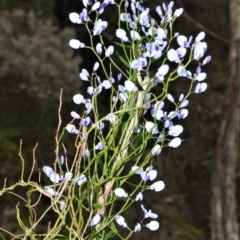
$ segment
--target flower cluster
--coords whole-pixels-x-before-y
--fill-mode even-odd
[[[81,201],[82,207],[89,216],[87,221],[79,217],[82,226],[90,226],[96,231],[96,235],[108,225],[114,222],[132,232],[140,231],[143,225],[153,231],[159,229],[159,223],[155,220],[151,220],[147,224],[143,224],[144,219],[155,219],[159,216],[141,205],[143,212],[143,218],[131,229],[126,222],[121,210],[114,214],[106,210],[107,204],[113,204],[119,198],[125,198],[125,206],[121,209],[126,209],[134,202],[142,201],[144,192],[153,190],[159,193],[166,186],[162,180],[147,184],[157,178],[157,170],[153,169],[152,158],[160,154],[164,147],[178,148],[182,141],[180,137],[184,127],[178,123],[188,116],[189,95],[193,93],[203,93],[207,88],[206,73],[201,70],[211,59],[210,55],[203,58],[208,44],[204,42],[205,32],[200,32],[195,38],[191,36],[187,37],[178,33],[173,33],[173,23],[183,12],[182,7],[173,11],[173,0],[168,4],[164,3],[155,9],[160,19],[154,20],[150,14],[150,9],[143,6],[140,1],[132,0],[123,0],[118,4],[113,0],[95,1],[83,0],[84,7],[80,14],[75,12],[69,14],[69,18],[72,23],[85,25],[90,37],[90,46],[76,39],[71,39],[68,44],[74,49],[85,48],[90,50],[96,55],[96,61],[91,70],[82,68],[79,75],[80,81],[86,81],[89,85],[85,94],[77,93],[73,96],[73,101],[76,105],[81,106],[81,114],[77,111],[71,111],[72,121],[65,127],[66,131],[76,136],[76,154],[71,169],[75,169],[75,175],[67,169],[64,175],[61,166],[64,161],[62,160],[52,168],[46,165],[43,170],[55,186],[46,188],[47,192],[52,196],[60,196],[56,186],[76,184],[80,185],[86,181],[87,187],[81,189],[79,194],[84,196],[89,201]],[[108,23],[105,19],[101,19],[102,14],[109,5],[115,6],[120,13],[116,33],[117,46],[122,48],[121,57],[116,51],[113,45],[107,46],[104,42],[102,34],[108,27]],[[178,96],[173,96],[169,91],[169,87],[175,80],[181,78],[189,79],[189,92],[183,92]],[[110,101],[107,114],[102,116],[98,111],[100,95],[103,92],[109,95]],[[129,178],[135,174],[140,176],[141,180],[134,191],[130,193],[124,186]],[[128,175],[123,174],[126,162],[133,162],[131,171]],[[60,200],[60,209],[63,210],[67,202]],[[159,67],[153,71],[152,66],[157,60]],[[109,71],[105,64],[105,59],[111,62]],[[135,139],[144,139],[140,145],[135,143]],[[158,95],[154,94],[157,89],[163,89]],[[87,239],[87,233],[83,230],[82,236]],[[176,43],[177,48],[172,48],[172,42]],[[105,76],[100,75],[100,67]],[[171,105],[171,111],[165,107]],[[148,150],[147,156],[142,154]],[[153,146],[149,150],[149,143]],[[58,174],[56,168],[61,169]],[[192,72],[193,66],[196,70]]]
[[[69,171],[67,171],[64,175],[64,176],[59,174],[54,171],[54,169],[48,166],[44,166],[43,169],[43,171],[50,180],[52,182],[55,184],[59,184],[59,190],[62,183],[68,183],[71,181],[72,181],[79,186],[85,182],[86,180],[87,182],[87,177],[83,174],[73,178],[73,173]],[[61,195],[60,195],[58,190],[56,188],[50,187],[45,187],[45,191],[52,197],[65,197]],[[63,156],[62,155],[59,159],[58,164],[61,165],[59,166],[64,165],[65,160]],[[65,201],[63,200],[61,200],[60,205],[60,209],[62,210],[65,203]],[[60,170],[62,170],[61,168],[60,166]]]
[[[140,175],[142,180],[142,181],[146,182],[147,181],[153,181],[157,176],[157,171],[152,169],[154,168],[152,167],[148,167],[145,171],[137,166],[133,166],[131,172],[135,172],[135,173]],[[151,210],[147,211],[142,203],[141,207],[144,213],[144,216],[140,222],[136,224],[133,231],[136,232],[141,230],[143,220],[147,218],[150,218],[154,219],[158,218],[158,215],[151,212]],[[160,192],[164,189],[165,185],[163,181],[157,181],[149,186],[149,187],[145,188],[145,190],[152,190],[156,192]],[[117,197],[127,198],[130,196],[129,195],[124,189],[119,187],[114,190],[114,192]],[[143,225],[153,231],[157,230],[159,228],[159,224],[157,221],[153,220],[148,223],[149,224]],[[115,219],[116,221],[120,226],[128,228],[128,226],[123,216],[119,215],[117,215]],[[143,192],[138,192],[135,197],[134,201],[142,201],[143,199]]]

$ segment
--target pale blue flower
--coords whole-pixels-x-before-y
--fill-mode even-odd
[[[180,9],[176,9],[174,12],[173,16],[175,17],[179,17],[183,12],[183,8],[178,8]]]
[[[78,134],[79,133],[78,129],[76,129],[75,125],[71,124],[69,124],[66,126],[66,130],[70,133]]]
[[[140,174],[143,181],[153,181],[157,176],[157,171],[152,169],[152,167],[148,167],[146,170],[141,172]]]
[[[100,19],[98,20],[96,21],[98,22],[95,22],[93,30],[93,35],[98,35],[102,33],[102,31],[106,29],[108,25],[109,24],[105,21],[103,21]]]
[[[190,38],[188,40],[187,37],[183,35],[178,35],[177,37],[177,41],[180,47],[182,47],[189,48],[192,41],[192,36],[188,37]]]
[[[95,2],[91,9],[91,11],[95,11],[99,8],[101,3],[98,1],[96,2]]]
[[[207,49],[207,44],[204,42],[197,42],[194,47],[194,52],[193,57],[195,60],[199,60],[202,56],[203,57],[204,54]]]
[[[102,53],[102,44],[100,43],[99,42],[96,46],[96,50],[99,55],[103,54]]]
[[[117,76],[118,81],[120,81],[122,78],[122,73],[119,73]]]
[[[62,200],[61,202],[60,200],[60,209],[61,211],[65,208],[66,204],[66,202]]]
[[[58,174],[53,171],[50,175],[49,177],[50,181],[52,181],[54,183],[59,183],[61,178],[60,178],[59,174]]]
[[[205,32],[200,32],[195,39],[196,44],[197,43],[202,41],[205,37]]]
[[[80,14],[79,17],[80,20],[79,21],[80,23],[90,21],[90,19],[88,15],[88,12],[86,8],[84,8]]]
[[[101,130],[102,129],[106,126],[105,125],[103,122],[100,122],[97,127],[97,128]]]
[[[99,62],[95,62],[93,69],[94,72],[98,70],[96,69],[98,69],[100,65]]]
[[[158,69],[157,74],[156,72],[156,77],[157,77],[159,81],[163,81],[164,80],[164,76],[168,73],[169,69],[169,66],[165,64],[163,65],[159,68]]]
[[[139,223],[138,222],[134,228],[134,232],[137,232],[141,230],[141,224]]]
[[[97,95],[101,93],[102,89],[102,85],[99,85],[99,86],[95,88],[91,86],[90,85],[87,89],[87,92],[91,95]]]
[[[147,59],[142,57],[139,58],[134,60],[133,60],[130,65],[132,67],[130,68],[137,69],[141,69],[147,66]]]
[[[71,111],[70,115],[74,118],[79,119],[80,119],[80,115],[74,111]]]
[[[92,219],[90,223],[91,228],[92,227],[95,226],[100,223],[102,218],[100,214],[96,214]]]
[[[139,15],[139,23],[143,26],[150,27],[150,16],[148,15],[150,10],[151,9],[147,8]]]
[[[46,166],[43,167],[43,172],[48,176],[46,177],[50,177],[51,174],[55,172],[54,171],[53,168]]]
[[[82,118],[81,123],[81,125],[86,126],[88,126],[91,122],[91,121],[90,117],[85,117],[87,118]]]
[[[84,175],[82,175],[76,178],[76,182],[79,186],[80,185],[87,181],[87,177]]]
[[[211,56],[207,56],[204,60],[203,59],[202,66],[206,64],[211,61]]]
[[[65,160],[63,155],[61,155],[59,159],[59,163],[62,165],[63,165]]]
[[[169,92],[167,95],[167,99],[173,103],[175,103],[175,101],[173,97]]]
[[[187,117],[189,112],[187,109],[180,109],[177,113],[177,115],[179,119],[183,119]]]
[[[177,50],[173,49],[170,49],[167,53],[167,57],[169,61],[179,63],[181,60],[185,55],[187,51],[186,48],[182,47],[178,48]]]
[[[106,50],[105,52],[105,56],[108,57],[113,54],[114,50],[114,47],[113,46],[109,46]]]
[[[86,69],[82,69],[82,71],[79,75],[82,80],[86,81],[90,80],[88,79],[90,75],[88,71]]]
[[[207,88],[207,83],[198,83],[196,86],[194,91],[196,92],[194,93],[200,93],[204,92]]]
[[[178,76],[181,77],[186,77],[187,75],[187,71],[185,67],[185,66],[180,65],[179,67],[178,65],[177,72]]]
[[[102,84],[102,85],[105,89],[109,89],[113,86],[112,85],[111,81],[107,80],[104,80]]]
[[[87,7],[87,5],[92,5],[92,4],[91,0],[82,0],[84,6]]]
[[[103,148],[104,148],[102,143],[100,142],[95,146],[95,150],[103,150]]]

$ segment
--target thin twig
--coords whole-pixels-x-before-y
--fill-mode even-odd
[[[33,149],[33,162],[30,174],[28,180],[29,183],[31,178],[31,177],[33,173],[36,161],[35,154],[36,149],[38,145],[38,143],[36,143],[35,147]]]

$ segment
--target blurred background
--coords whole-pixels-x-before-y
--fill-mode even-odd
[[[163,153],[154,159],[154,165],[159,173],[159,178],[166,183],[165,191],[145,196],[145,207],[159,214],[161,227],[158,232],[142,231],[131,239],[174,240],[239,240],[239,214],[240,192],[237,188],[239,184],[239,139],[240,113],[239,80],[240,62],[239,57],[240,43],[240,12],[236,15],[238,0],[175,0],[175,8],[183,7],[185,12],[176,22],[174,31],[182,34],[195,36],[201,31],[206,32],[207,54],[212,56],[212,62],[203,68],[207,74],[208,90],[200,95],[191,95],[189,108],[190,112],[189,117],[182,122],[185,130],[182,136],[185,140],[178,149],[164,149]],[[20,139],[23,139],[23,153],[28,173],[32,167],[32,150],[38,142],[33,178],[38,179],[38,170],[54,161],[55,137],[58,120],[57,114],[60,89],[63,88],[62,124],[68,123],[71,119],[69,112],[75,108],[72,102],[72,96],[77,93],[84,93],[86,87],[80,80],[78,76],[81,68],[92,69],[95,59],[84,51],[74,51],[67,45],[70,39],[77,38],[86,43],[89,39],[84,30],[70,22],[68,16],[71,11],[80,12],[83,6],[81,0],[43,0],[39,1],[21,0],[0,0],[0,184],[7,178],[7,186],[19,180],[20,164],[18,153]],[[15,206],[18,199],[11,195],[0,196],[0,227],[5,228],[14,233],[20,231],[15,221]],[[109,23],[108,34],[104,36],[106,41],[112,42],[115,35],[115,28],[110,26],[117,20],[110,12],[103,15]],[[184,78],[172,87],[172,94],[178,96],[187,86]],[[145,0],[143,5],[150,8],[156,18],[156,6],[163,3],[159,0]],[[127,215],[127,222],[138,220],[139,209],[132,208]],[[69,143],[69,158],[74,154]],[[21,194],[22,189],[16,189],[17,193]],[[45,224],[41,222],[43,229],[47,229]]]

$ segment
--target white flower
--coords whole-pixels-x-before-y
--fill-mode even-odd
[[[96,2],[95,2],[91,9],[91,11],[93,11],[97,10],[100,6],[101,3],[98,1]]]
[[[172,102],[173,104],[175,101],[172,95],[171,94],[167,94],[167,96],[168,100]]]
[[[156,191],[157,192],[162,191],[165,187],[165,185],[163,181],[158,181],[156,182],[151,185],[150,185],[149,189],[152,190]]]
[[[172,139],[168,144],[169,147],[177,148],[181,143],[181,139],[177,137],[177,138]]]
[[[113,125],[114,124],[117,122],[117,115],[113,114],[108,114],[106,118],[106,120],[110,121]]]
[[[69,18],[72,23],[76,23],[79,24],[81,22],[79,16],[79,14],[74,12],[73,12],[69,14]]]
[[[142,201],[143,199],[143,194],[140,192],[136,195],[135,200],[136,201]]]
[[[122,40],[120,41],[128,41],[129,40],[127,36],[126,31],[122,29],[117,29],[116,32],[116,36]]]
[[[158,218],[158,215],[154,213],[153,214],[151,210],[147,211],[143,205],[142,203],[141,206],[141,207],[144,212],[145,216],[144,214],[144,218],[151,218],[155,219]]]
[[[108,57],[113,54],[114,50],[114,47],[113,46],[109,46],[106,50],[105,52],[105,56]]]
[[[176,9],[173,15],[175,17],[179,17],[183,12],[183,8],[178,8],[180,9]]]
[[[75,125],[71,124],[69,124],[66,126],[66,130],[70,133],[78,134],[79,131],[76,129]]]
[[[150,229],[152,231],[156,231],[159,227],[159,223],[156,221],[150,221],[150,223],[146,224],[146,227]]]
[[[45,191],[51,195],[52,197],[56,197],[60,194],[58,192],[54,191],[54,189],[50,187],[46,187],[48,188],[45,188]]]
[[[148,132],[152,134],[157,134],[158,132],[158,130],[156,124],[152,123],[154,122],[147,121],[145,124],[145,127],[147,131]]]
[[[183,131],[183,127],[180,125],[174,125],[176,126],[171,126],[169,129],[169,130],[168,134],[175,137],[180,135]]]
[[[83,96],[84,95],[78,94],[77,94],[73,96],[73,101],[75,104],[79,104],[84,103],[86,102]]]
[[[79,186],[80,185],[85,182],[87,181],[87,177],[84,175],[82,175],[76,178],[76,182]]]
[[[95,146],[95,150],[103,150],[103,144],[100,142]]]
[[[71,113],[70,113],[73,118],[80,119],[80,115],[75,112],[76,111],[71,111]]]
[[[132,81],[128,80],[126,82],[125,80],[124,86],[125,84],[125,89],[130,92],[135,91],[139,90],[138,89],[134,83]]]
[[[118,224],[123,227],[127,227],[127,225],[123,216],[119,215],[117,215],[115,219]]]
[[[92,227],[95,226],[100,223],[101,219],[101,215],[97,214],[92,218],[92,219],[90,223],[91,228]]]
[[[152,170],[152,167],[149,167],[145,170],[147,171],[142,171],[141,173],[141,177],[143,181],[150,181],[148,180],[152,181],[156,178],[157,174],[157,171],[156,170]]]
[[[60,201],[60,210],[62,211],[66,205],[66,202],[64,201]]]
[[[69,42],[69,46],[73,48],[73,49],[77,49],[85,47],[85,44],[80,42],[79,40],[75,39],[71,39]]]
[[[59,174],[58,174],[54,172],[52,172],[49,177],[50,180],[54,183],[59,183],[60,179],[60,178]]]
[[[157,146],[156,144],[152,150],[151,149],[151,154],[154,155],[159,155],[161,152],[161,147],[158,143]]]
[[[139,223],[138,222],[134,228],[134,232],[137,232],[141,230],[141,224]]]
[[[197,36],[195,40],[195,42],[199,42],[203,40],[205,37],[205,32],[200,32]]]
[[[207,84],[205,83],[198,83],[195,88],[195,93],[200,93],[204,92],[207,88]]]
[[[118,197],[124,197],[124,198],[128,197],[128,195],[125,191],[124,189],[120,188],[116,188],[114,191],[115,195]]]
[[[139,34],[139,33],[134,30],[131,30],[130,33],[131,39],[134,40],[139,40],[141,38]]]
[[[51,167],[45,166],[43,167],[43,171],[47,176],[48,177],[49,177],[51,173],[55,172],[54,171]]]

